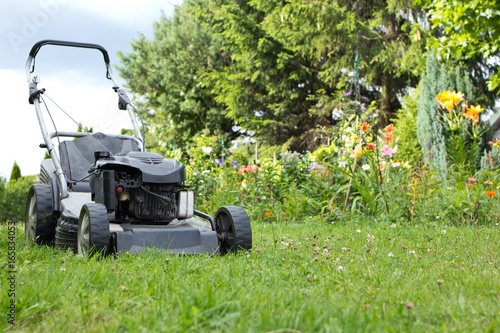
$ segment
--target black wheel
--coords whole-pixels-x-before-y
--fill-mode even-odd
[[[220,251],[222,255],[232,252],[236,252],[239,250],[249,250],[252,246],[252,233],[249,218],[245,210],[237,206],[223,206],[216,212],[216,221],[217,233],[219,237]]]
[[[78,253],[86,253],[88,252],[92,254],[100,253],[104,255],[106,254],[110,244],[110,237],[108,213],[106,208],[103,204],[91,203],[83,205],[79,218],[77,236],[77,249]]]
[[[26,205],[25,224],[25,238],[26,242],[34,242],[38,244],[49,244],[54,240],[55,228],[55,220],[53,212],[52,193],[51,186],[44,184],[35,184],[30,188]]]

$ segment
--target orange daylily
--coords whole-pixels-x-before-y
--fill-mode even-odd
[[[484,110],[484,108],[480,108],[482,107],[478,104],[477,106],[472,106],[472,105],[467,109],[467,113],[476,114],[476,115],[480,113]]]
[[[393,124],[390,124],[384,128],[383,131],[387,133],[390,133],[394,131]]]
[[[370,129],[370,125],[368,123],[364,122],[363,121],[360,125],[359,129],[362,131],[365,131]]]
[[[375,151],[376,149],[376,145],[372,143],[368,143],[366,146],[366,149],[371,151]]]

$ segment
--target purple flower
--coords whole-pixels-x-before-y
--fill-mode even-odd
[[[310,171],[311,170],[316,169],[323,169],[323,167],[317,163],[316,162],[312,162],[309,166]]]
[[[362,105],[360,105],[360,109],[363,113],[364,112],[366,111],[366,107]]]
[[[235,170],[238,166],[238,162],[233,160],[232,162],[233,164],[233,168],[235,168]]]
[[[343,91],[343,95],[344,97],[348,97],[351,96],[352,92],[352,91],[347,92]]]
[[[213,163],[215,163],[215,160],[212,158],[209,160]]]
[[[221,157],[218,161],[218,166],[220,167],[223,163],[222,159]]]

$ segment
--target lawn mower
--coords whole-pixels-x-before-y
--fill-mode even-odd
[[[188,254],[224,254],[252,248],[251,226],[246,211],[239,206],[222,206],[213,217],[194,208],[194,194],[186,184],[186,170],[182,163],[153,152],[147,152],[144,142],[144,122],[124,90],[119,87],[112,73],[108,52],[101,45],[53,40],[42,40],[33,45],[25,67],[29,85],[29,103],[34,105],[44,142],[39,146],[47,150],[50,157],[41,161],[39,183],[31,187],[28,194],[25,219],[25,241],[40,244],[52,244],[57,248],[70,249],[77,253],[106,254],[125,252],[135,253],[147,249],[165,250],[171,253]],[[44,97],[46,90],[38,87],[39,79],[33,74],[35,70],[35,58],[43,45],[50,45],[100,50],[104,58],[107,77],[113,84],[112,88],[118,95],[118,108],[128,113],[132,123],[134,135],[91,133],[85,129],[81,132],[61,131],[57,128]],[[46,108],[54,127],[54,132],[48,133],[41,105]],[[142,132],[136,114],[142,123]]]

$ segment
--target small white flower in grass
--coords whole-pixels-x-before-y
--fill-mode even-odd
[[[396,228],[396,225],[394,224],[391,225],[392,228]]]
[[[400,162],[396,162],[392,164],[392,167],[399,167],[400,166]]]
[[[362,231],[359,229],[355,231],[359,232],[357,233],[360,233]]]
[[[441,232],[443,236],[444,235],[446,234],[446,230],[442,230]]]
[[[210,154],[212,151],[213,150],[212,147],[208,147],[202,146],[202,148],[201,148],[204,154]]]
[[[344,267],[343,269],[343,266],[338,266],[338,271],[343,271]]]
[[[362,169],[366,171],[370,169],[370,165],[366,164],[364,164],[363,166],[362,164]]]
[[[368,234],[367,237],[367,241],[369,242],[373,242],[375,237],[375,236]]]
[[[346,251],[347,248],[346,247],[342,247],[342,251]]]
[[[409,254],[414,254],[417,253],[413,250],[409,250]]]
[[[389,253],[388,256],[392,258],[393,256],[394,258],[394,254],[393,253]]]
[[[347,164],[347,162],[342,162],[344,161],[340,162],[339,163],[339,167],[341,168],[345,168]]]

